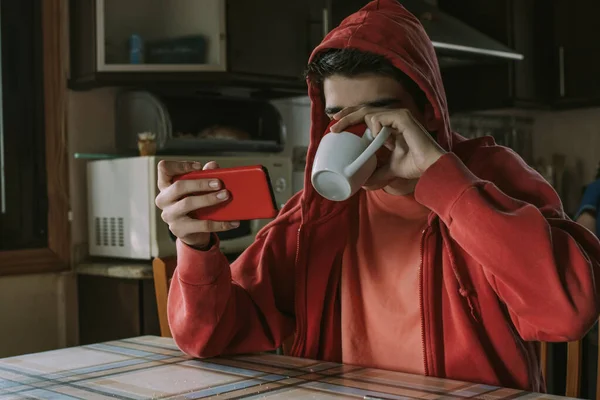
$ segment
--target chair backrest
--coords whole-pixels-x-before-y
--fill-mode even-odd
[[[566,376],[566,387],[565,396],[575,398],[579,398],[581,393],[582,371],[582,352],[583,344],[581,340],[567,343]],[[540,343],[540,361],[544,378],[547,382],[547,375],[549,359],[548,356],[548,343]],[[596,380],[596,398],[600,400],[600,368],[598,368]],[[597,357],[600,364],[600,351]],[[600,337],[599,339],[599,346],[600,344]]]
[[[162,337],[172,337],[168,322],[167,309],[167,301],[169,286],[177,264],[175,257],[165,258],[166,259],[156,258],[153,261],[153,273],[155,290],[157,305],[160,328]]]

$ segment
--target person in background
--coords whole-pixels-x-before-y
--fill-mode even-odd
[[[583,338],[599,313],[600,244],[595,236],[566,217],[556,191],[512,150],[496,145],[491,137],[467,140],[451,130],[444,89],[434,49],[419,20],[394,0],[375,0],[347,18],[327,35],[309,59],[307,78],[311,107],[310,145],[307,154],[305,188],[285,205],[277,218],[258,234],[255,242],[231,265],[220,251],[216,232],[233,228],[236,224],[191,219],[188,214],[195,209],[211,206],[229,198],[221,183],[206,180],[174,182],[173,176],[201,168],[217,168],[216,164],[160,162],[158,170],[159,194],[155,200],[177,241],[177,267],[169,291],[168,312],[172,334],[179,347],[192,356],[202,357],[274,350],[291,337],[290,355],[294,356],[537,391],[544,390],[535,341],[568,341]],[[388,125],[393,131],[386,155],[364,189],[347,201],[333,203],[319,196],[310,183],[310,174],[320,140],[333,121],[332,131],[339,132],[353,124],[366,123],[373,133]]]

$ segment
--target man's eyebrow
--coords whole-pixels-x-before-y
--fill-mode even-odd
[[[401,100],[397,98],[383,98],[381,99],[375,100],[361,104],[360,107],[388,107],[397,104],[401,102]],[[324,111],[328,115],[333,115],[341,111],[346,107],[336,106],[332,106],[330,107],[326,107]]]

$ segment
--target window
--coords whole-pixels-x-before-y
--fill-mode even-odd
[[[0,251],[47,247],[47,212],[48,208],[45,169],[45,155],[43,107],[43,80],[41,18],[41,9],[34,6],[34,1],[29,0],[21,1],[1,1],[0,6],[1,84],[2,98],[1,96],[0,135],[2,152],[0,156],[3,169],[0,180]]]
[[[68,267],[70,247],[68,224],[68,197],[66,189],[67,171],[64,133],[66,86],[66,74],[63,67],[67,61],[63,50],[66,45],[62,30],[65,23],[64,0],[20,0],[16,1],[0,1],[0,67],[1,71],[0,122],[0,274],[18,274],[61,270]]]

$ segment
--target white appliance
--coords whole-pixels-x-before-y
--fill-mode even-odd
[[[292,197],[291,177],[292,173],[291,158],[270,154],[253,154],[246,156],[160,156],[121,158],[92,161],[87,164],[88,180],[88,203],[89,255],[135,259],[150,259],[156,257],[166,257],[176,254],[175,241],[168,228],[161,218],[161,212],[154,203],[157,192],[157,164],[161,159],[195,161],[203,163],[214,160],[223,168],[240,166],[263,165],[268,170],[276,200],[280,208]],[[264,220],[242,221],[240,227],[229,232],[219,233],[222,251],[227,254],[241,253],[253,242],[257,232],[270,221]]]

